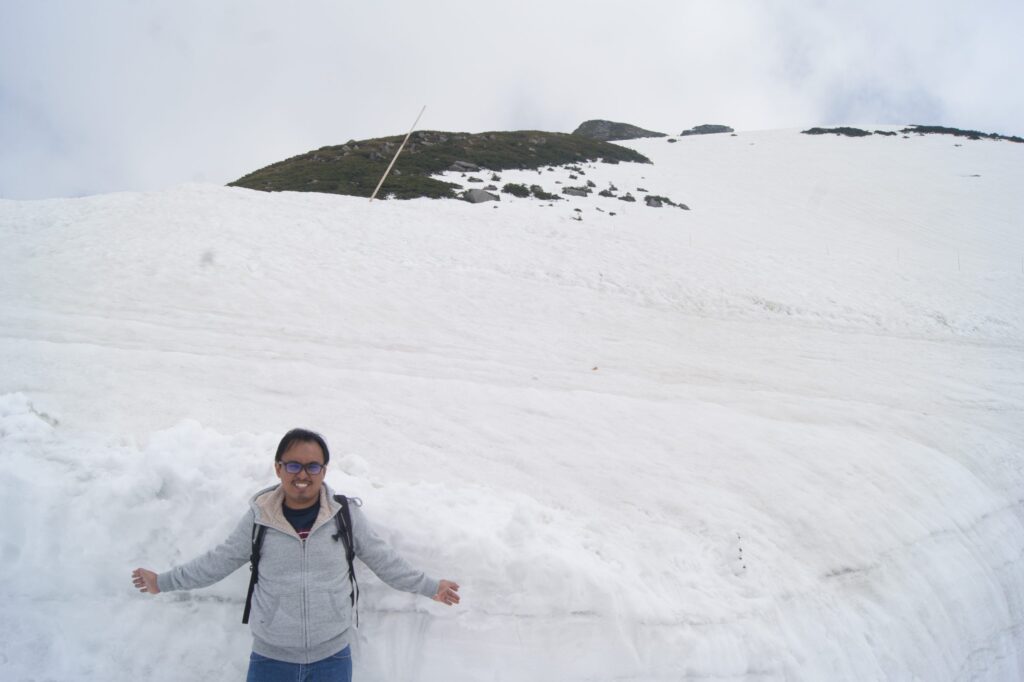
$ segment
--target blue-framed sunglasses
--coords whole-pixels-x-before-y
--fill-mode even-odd
[[[286,472],[290,474],[297,474],[304,469],[309,475],[314,476],[320,474],[325,467],[325,465],[315,462],[306,463],[304,465],[298,462],[290,461],[285,462],[280,462],[281,465]]]

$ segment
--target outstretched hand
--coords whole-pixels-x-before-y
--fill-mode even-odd
[[[132,579],[135,586],[140,592],[149,593],[154,595],[160,592],[157,582],[157,574],[144,568],[137,568],[132,573]]]
[[[440,580],[438,591],[431,599],[450,606],[459,603],[460,597],[458,593],[459,585],[453,581],[445,580]]]

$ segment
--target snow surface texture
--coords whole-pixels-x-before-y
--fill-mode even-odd
[[[628,142],[656,163],[584,167],[600,190],[610,181],[642,199],[636,205],[592,196],[553,204],[503,195],[499,205],[427,200],[393,202],[191,185],[163,192],[27,202],[0,201],[0,503],[0,680],[235,680],[243,678],[250,640],[240,618],[248,570],[205,590],[152,597],[133,592],[128,573],[137,565],[162,570],[211,548],[231,529],[251,492],[273,481],[272,450],[288,427],[322,430],[333,450],[328,483],[363,500],[370,519],[415,565],[462,583],[463,604],[452,609],[384,587],[365,571],[356,672],[358,680],[1018,680],[1024,677],[1024,236],[1024,145],[930,137],[845,139],[772,132]],[[637,186],[687,204],[692,210],[646,207]],[[538,182],[538,173],[503,173],[503,181]],[[539,174],[548,192],[567,171]]]

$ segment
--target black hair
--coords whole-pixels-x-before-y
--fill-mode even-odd
[[[323,465],[327,465],[330,457],[327,445],[323,437],[318,433],[308,430],[299,428],[295,428],[286,433],[278,445],[275,457],[275,462],[280,462],[283,454],[289,450],[296,442],[308,442],[318,444],[322,451],[323,455]]]

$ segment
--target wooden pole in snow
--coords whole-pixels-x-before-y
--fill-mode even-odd
[[[406,136],[383,175],[370,198],[370,203],[374,200],[384,181],[392,169],[400,153],[404,147],[425,110],[425,105],[424,105]]]

